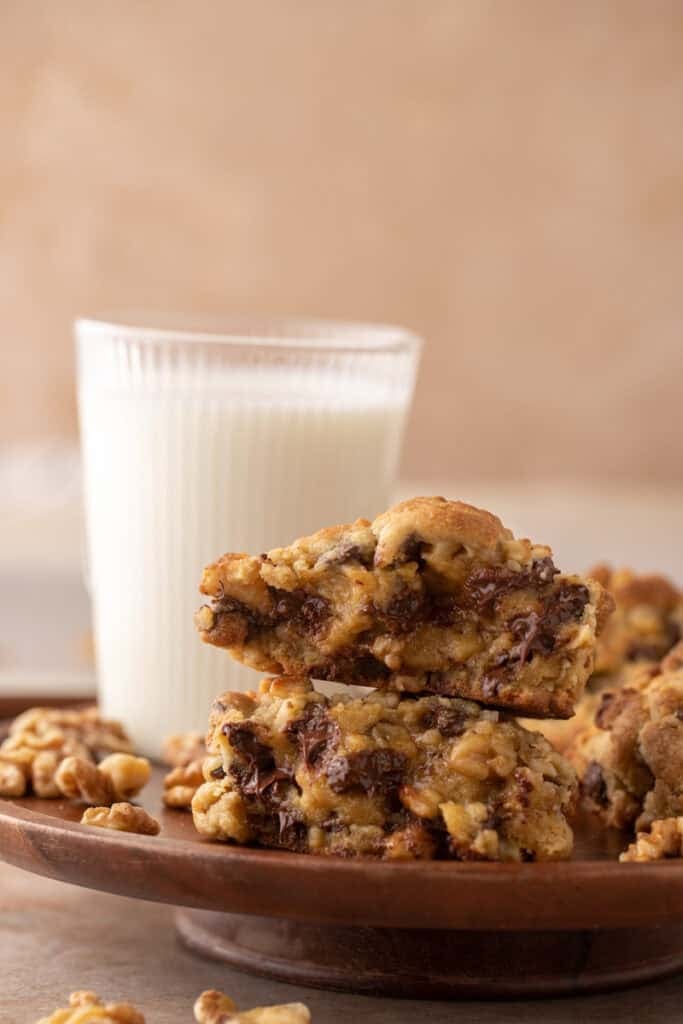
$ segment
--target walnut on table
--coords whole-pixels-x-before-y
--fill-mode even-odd
[[[207,990],[200,995],[194,1005],[194,1016],[197,1024],[309,1024],[311,1016],[307,1007],[301,1003],[284,1004],[267,1007],[258,1007],[248,1011],[238,1011],[234,1001],[218,990]]]
[[[85,810],[81,819],[81,824],[99,827],[114,830],[145,835],[157,835],[160,831],[159,822],[141,807],[125,802],[117,802],[110,806],[90,807]]]
[[[145,1018],[143,1014],[128,1003],[103,1003],[93,991],[78,991],[72,993],[69,999],[69,1008],[57,1009],[49,1016],[40,1019],[36,1024],[89,1024],[96,1021],[102,1024],[145,1024]]]
[[[647,862],[665,859],[679,858],[683,857],[683,817],[673,817],[654,821],[649,832],[638,832],[635,840],[619,857],[620,862]]]
[[[172,768],[185,767],[196,761],[201,761],[206,753],[206,748],[204,736],[200,732],[192,731],[185,733],[169,735],[164,741],[162,753],[162,760]]]
[[[98,766],[80,757],[67,757],[60,763],[54,780],[62,795],[70,799],[75,799],[94,806],[101,805],[110,805],[118,801],[127,801],[139,792],[149,780],[151,773],[149,760],[128,754],[118,753],[108,756]]]
[[[193,798],[198,788],[204,783],[203,760],[195,760],[186,765],[173,768],[164,778],[164,785],[163,802],[168,807],[178,809],[190,809]]]
[[[131,753],[132,745],[120,723],[102,718],[94,707],[80,710],[43,708],[30,708],[15,718],[10,727],[9,734],[0,746],[0,797],[19,797],[31,792],[42,798],[59,798],[62,794],[55,780],[57,768],[64,759],[71,756],[90,762],[96,761],[99,757],[116,753]]]

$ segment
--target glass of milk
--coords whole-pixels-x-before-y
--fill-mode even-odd
[[[100,704],[105,714],[123,720],[140,750],[157,757],[168,733],[205,729],[210,701],[223,690],[254,688],[260,676],[234,662],[226,652],[202,644],[195,630],[192,615],[201,602],[197,589],[203,566],[227,551],[259,553],[329,525],[374,517],[390,503],[405,418],[412,395],[420,348],[419,338],[399,327],[317,321],[235,319],[221,323],[133,318],[126,322],[79,320],[76,324],[80,416],[87,532],[88,578],[93,604]]]

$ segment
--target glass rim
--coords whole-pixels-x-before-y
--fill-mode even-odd
[[[86,342],[115,335],[123,340],[154,344],[178,343],[183,344],[208,344],[224,347],[241,347],[315,350],[329,352],[370,353],[419,353],[423,344],[422,338],[410,329],[394,324],[282,315],[251,315],[247,314],[206,316],[190,314],[141,314],[77,317],[73,324],[77,338]]]

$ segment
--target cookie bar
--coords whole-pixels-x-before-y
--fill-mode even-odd
[[[586,804],[601,816],[606,824],[621,828],[635,824],[638,829],[647,830],[655,819],[683,816],[683,644],[678,644],[658,666],[642,665],[639,672],[632,672],[628,684],[617,690],[608,690],[603,693],[593,723],[574,740],[567,753],[577,768],[581,782],[581,793]]]
[[[259,670],[414,693],[428,692],[461,697],[539,717],[569,717],[593,668],[596,636],[611,608],[611,600],[597,581],[562,574],[554,567],[551,549],[516,539],[493,514],[444,498],[417,498],[401,503],[375,519],[327,529],[263,555],[227,554],[205,569],[200,589],[211,601],[197,612],[196,623],[204,641],[227,649],[240,661]]]
[[[195,827],[206,837],[317,854],[362,855],[389,859],[450,858],[461,860],[549,860],[569,857],[573,834],[566,820],[577,794],[573,768],[537,733],[527,731],[497,711],[483,709],[473,702],[434,695],[416,698],[378,690],[360,697],[344,694],[329,698],[314,689],[308,680],[289,677],[263,679],[257,693],[225,693],[213,704],[207,740],[210,755],[204,767],[206,782],[197,790],[192,805]]]
[[[642,661],[658,661],[683,637],[683,594],[666,578],[660,575],[639,575],[628,569],[614,570],[606,565],[599,565],[590,570],[590,575],[601,583],[613,596],[616,608],[602,631],[597,644],[595,671],[599,673],[615,673],[621,671],[627,663]]]

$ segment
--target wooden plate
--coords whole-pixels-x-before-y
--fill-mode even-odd
[[[205,842],[194,831],[189,813],[163,809],[160,798],[163,770],[157,768],[141,802],[162,822],[160,837],[130,835],[79,825],[82,808],[67,802],[30,798],[0,802],[0,858],[25,869],[64,881],[133,897],[165,902],[193,910],[178,911],[178,927],[184,941],[197,950],[245,969],[301,983],[371,992],[434,997],[536,995],[588,991],[647,980],[683,968],[683,863],[674,861],[642,865],[621,865],[615,860],[628,838],[616,832],[600,831],[589,817],[578,819],[576,859],[556,864],[504,864],[433,862],[386,863],[338,858],[319,858]]]

